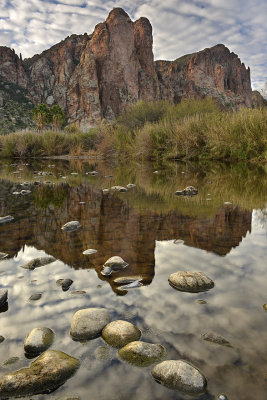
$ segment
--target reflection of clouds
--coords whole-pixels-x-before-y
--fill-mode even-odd
[[[212,253],[184,245],[177,246],[173,241],[156,242],[155,257],[155,277],[150,285],[131,291],[124,297],[117,296],[112,292],[108,282],[100,281],[95,270],[76,270],[58,260],[50,264],[31,271],[24,270],[18,267],[34,258],[48,254],[28,246],[19,252],[15,259],[4,260],[0,263],[1,285],[9,289],[9,308],[7,312],[0,314],[0,332],[6,339],[0,346],[0,356],[2,361],[12,356],[19,356],[21,360],[9,370],[29,365],[29,361],[24,358],[23,343],[28,332],[36,326],[45,326],[55,330],[56,337],[52,347],[63,351],[80,359],[82,364],[76,375],[63,385],[50,399],[76,392],[83,399],[89,398],[103,400],[109,399],[114,400],[129,398],[144,400],[175,399],[184,398],[154,382],[150,374],[150,368],[139,369],[118,360],[116,350],[111,350],[112,358],[104,362],[96,358],[96,349],[105,344],[101,338],[84,343],[76,342],[71,339],[69,333],[71,318],[78,309],[90,307],[105,307],[111,313],[111,319],[126,319],[137,325],[143,332],[143,340],[162,344],[167,347],[168,358],[186,358],[191,360],[202,369],[209,381],[209,389],[214,396],[221,392],[231,393],[231,398],[242,398],[242,394],[247,393],[258,400],[265,399],[264,381],[260,378],[266,367],[267,357],[262,348],[266,338],[266,321],[262,305],[267,302],[265,273],[266,243],[265,229],[253,218],[252,234],[247,234],[240,244],[224,257],[219,257]],[[173,272],[186,269],[202,271],[215,281],[215,287],[208,292],[195,294],[178,292],[168,285],[168,276]],[[236,348],[230,349],[203,341],[201,334],[208,331],[214,331],[229,340]],[[64,293],[56,284],[56,279],[69,278],[74,281],[70,289]],[[44,293],[38,302],[32,303],[28,302],[29,296],[36,292]],[[86,290],[85,297],[71,294],[74,290]],[[204,305],[197,304],[196,299],[206,299],[208,303]],[[250,380],[246,376],[247,370],[250,374]],[[48,397],[38,396],[39,400]],[[23,274],[24,279],[17,279]]]

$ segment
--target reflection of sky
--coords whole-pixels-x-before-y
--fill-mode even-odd
[[[151,377],[149,367],[140,369],[119,361],[116,350],[108,347],[108,359],[103,361],[97,357],[98,347],[106,345],[101,338],[82,344],[72,341],[69,335],[69,329],[72,316],[78,309],[90,307],[105,307],[111,314],[112,319],[126,319],[136,324],[143,331],[143,339],[165,345],[170,359],[185,358],[195,363],[207,375],[210,398],[215,398],[221,392],[227,393],[231,399],[252,399],[262,400],[266,398],[266,384],[263,379],[266,372],[267,358],[265,349],[267,313],[263,310],[262,305],[267,302],[266,291],[266,221],[262,212],[254,210],[252,230],[237,247],[224,257],[217,256],[212,253],[180,244],[175,244],[171,241],[156,242],[155,259],[155,277],[151,285],[130,291],[123,297],[117,296],[112,292],[108,283],[99,280],[94,270],[75,270],[58,260],[46,266],[29,271],[19,267],[35,257],[46,255],[42,252],[28,246],[19,252],[15,259],[8,259],[0,262],[1,286],[9,289],[9,311],[0,314],[0,332],[6,339],[0,346],[1,365],[8,357],[19,356],[21,361],[8,367],[0,367],[0,372],[10,371],[29,364],[23,353],[23,342],[28,332],[33,328],[39,326],[47,326],[55,331],[57,337],[52,347],[77,357],[82,361],[81,367],[76,375],[54,394],[44,397],[53,399],[60,395],[78,394],[85,400],[89,398],[103,400],[108,398],[114,400],[130,398],[139,400],[180,399],[185,398],[155,383]],[[168,285],[168,276],[173,272],[186,269],[202,271],[214,280],[215,286],[210,292],[194,294],[178,292]],[[200,334],[211,331],[223,336],[233,344],[234,350],[203,341]],[[69,291],[64,292],[56,284],[56,280],[62,278],[71,278],[74,282]],[[42,293],[42,298],[36,302],[27,300],[36,292]],[[76,290],[86,290],[85,296],[71,293]],[[196,299],[207,299],[207,305],[197,304]]]

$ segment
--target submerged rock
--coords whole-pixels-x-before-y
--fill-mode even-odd
[[[117,256],[114,256],[110,258],[104,263],[103,267],[108,267],[112,269],[112,271],[119,271],[127,267],[129,264],[124,261],[121,257]]]
[[[92,339],[96,337],[100,336],[103,329],[110,321],[110,317],[108,313],[105,309],[101,308],[90,308],[77,311],[72,318],[71,323],[70,334],[74,339],[79,340],[85,340]]]
[[[14,218],[14,217],[9,215],[8,216],[0,217],[0,225],[2,222],[2,224],[10,222],[15,219]]]
[[[179,390],[185,393],[191,394],[195,394],[204,392],[207,385],[207,381],[205,377],[198,369],[188,362],[181,360],[168,360],[156,365],[152,370],[152,375],[154,379],[158,382],[171,389]]]
[[[24,342],[24,350],[26,354],[30,355],[35,356],[40,354],[49,348],[53,342],[54,338],[54,333],[51,329],[44,327],[37,327],[39,328],[34,328],[27,336]]]
[[[148,366],[160,360],[166,355],[166,351],[164,347],[158,344],[153,344],[140,341],[136,341],[129,343],[125,346],[119,350],[118,354],[121,359],[130,363],[137,366],[143,367]]]
[[[264,310],[267,311],[267,304],[264,304],[263,307]]]
[[[67,232],[74,231],[80,228],[81,226],[79,222],[77,221],[72,221],[68,222],[61,227],[62,230]]]
[[[117,256],[113,256],[107,260],[103,266],[103,270],[101,272],[102,275],[107,276],[111,275],[113,271],[114,272],[120,271],[122,270],[128,266],[129,264],[124,261],[121,257]]]
[[[119,186],[114,186],[110,188],[112,189],[110,190],[113,190],[121,192],[127,192],[127,189],[125,187]]]
[[[8,296],[8,290],[6,289],[0,289],[0,307],[1,307],[7,302]]]
[[[142,276],[138,275],[134,276],[124,276],[118,277],[114,279],[114,283],[119,285],[124,284],[126,285],[132,283],[136,281],[140,281],[139,282],[144,278]]]
[[[84,251],[83,250],[83,255],[89,255],[93,254],[97,252],[97,250],[93,249],[88,249]]]
[[[202,335],[203,340],[209,341],[213,343],[229,347],[232,347],[231,343],[223,337],[212,332],[208,332]]]
[[[0,382],[0,398],[9,397],[31,396],[33,395],[43,393],[49,393],[60,386],[75,373],[79,366],[79,360],[68,355],[60,351],[48,350],[34,361],[31,364],[29,368],[24,368],[17,371],[11,372],[1,377]]]
[[[182,291],[190,292],[194,293],[199,292],[206,291],[214,287],[214,282],[202,272],[192,271],[178,271],[178,272],[171,274],[168,279],[171,286],[176,289]]]
[[[67,291],[69,289],[73,282],[73,280],[69,279],[58,279],[56,282],[57,285],[62,287],[63,292],[64,291]]]
[[[40,293],[36,293],[32,295],[31,295],[29,299],[31,301],[35,301],[39,300],[42,296],[42,294]]]
[[[135,280],[128,284],[124,285],[118,287],[119,290],[126,290],[136,288],[138,288],[144,285],[138,280]]]
[[[20,267],[22,268],[30,270],[35,270],[33,269],[38,268],[49,264],[57,260],[55,258],[51,256],[46,256],[48,257],[41,257],[35,258],[26,264]]]
[[[11,357],[3,362],[3,366],[13,365],[14,364],[19,361],[19,357],[15,356],[13,357]]]
[[[193,196],[198,194],[198,189],[196,189],[196,188],[192,186],[189,186],[185,188],[186,189],[176,191],[175,194],[175,195],[180,196]]]
[[[120,348],[131,342],[139,340],[141,336],[141,331],[135,326],[129,322],[121,320],[117,320],[110,323],[103,329],[102,334],[103,339],[110,345],[117,348]]]
[[[2,343],[5,339],[1,334],[0,337],[0,343]]]

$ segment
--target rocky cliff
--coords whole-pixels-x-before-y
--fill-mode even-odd
[[[148,19],[142,17],[134,23],[123,9],[115,8],[110,13],[106,21],[97,25],[92,35],[72,35],[39,55],[23,60],[7,47],[0,47],[0,84],[8,83],[16,85],[26,91],[25,98],[34,104],[43,102],[49,105],[58,104],[66,111],[69,123],[75,123],[85,130],[99,123],[102,118],[113,119],[138,100],[152,100],[165,99],[179,101],[185,97],[203,97],[208,94],[227,106],[252,106],[252,94],[250,80],[250,72],[234,53],[230,52],[224,45],[218,45],[194,54],[184,56],[174,61],[154,61],[152,47],[153,43],[152,28]]]

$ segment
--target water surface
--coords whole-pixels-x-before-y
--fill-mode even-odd
[[[15,220],[0,227],[0,251],[9,254],[9,258],[0,262],[0,286],[9,290],[8,306],[0,311],[0,332],[6,339],[0,346],[1,374],[27,366],[31,362],[24,356],[23,343],[28,332],[34,327],[45,326],[53,329],[56,335],[52,348],[63,351],[80,359],[81,367],[75,375],[54,393],[30,397],[36,399],[54,399],[75,394],[82,399],[114,400],[131,399],[136,400],[187,399],[182,393],[172,391],[155,382],[150,373],[152,367],[138,368],[121,361],[116,351],[99,338],[83,343],[73,341],[69,334],[71,318],[77,310],[89,307],[106,307],[113,320],[122,319],[132,322],[142,331],[142,340],[166,346],[167,359],[185,359],[199,367],[208,379],[208,390],[198,399],[215,399],[223,391],[232,400],[266,400],[267,353],[265,349],[267,313],[262,307],[267,301],[266,283],[267,227],[267,180],[265,167],[213,164],[121,165],[92,164],[80,161],[49,161],[39,162],[4,162],[0,170],[0,216],[13,215]],[[180,270],[202,271],[215,281],[215,287],[207,292],[195,294],[179,292],[168,285],[169,274]],[[102,265],[110,256],[119,255],[130,264],[128,268],[109,277],[101,275]],[[141,276],[143,287],[121,291],[113,279],[124,275]],[[30,271],[20,267],[32,259],[48,254],[56,258],[55,263]],[[231,341],[232,348],[213,344],[202,339],[202,334],[211,331]],[[189,185],[197,186],[199,194],[193,197],[177,197],[173,193]],[[125,193],[103,193],[102,189],[117,185],[126,186],[129,182],[137,185]],[[63,232],[60,227],[70,220],[78,220],[82,225],[78,231],[70,233]],[[25,196],[12,194],[23,181],[29,181],[31,193]],[[75,283],[64,293],[56,283],[59,278],[71,278]],[[81,253],[90,247],[98,252],[87,257]],[[41,177],[33,171],[45,171],[53,174]],[[39,301],[28,300],[35,293],[41,293]],[[3,365],[10,357],[18,357],[13,364]],[[94,170],[99,171],[95,177],[85,173]],[[38,187],[31,184],[36,180],[43,182]]]

